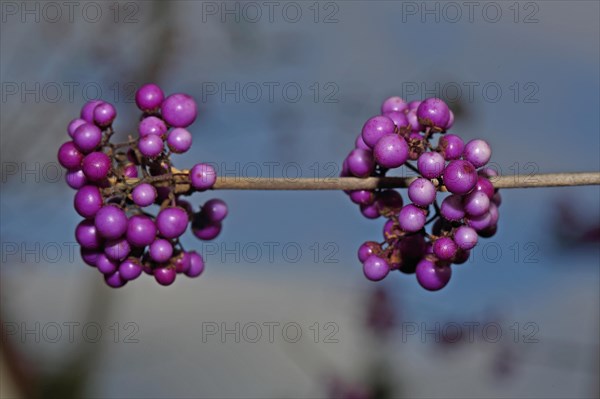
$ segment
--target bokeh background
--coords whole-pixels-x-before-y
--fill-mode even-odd
[[[270,177],[334,177],[365,120],[377,113],[382,100],[393,94],[413,100],[436,95],[446,98],[457,115],[454,131],[466,139],[483,138],[492,143],[494,165],[505,175],[600,170],[600,3],[593,1],[464,2],[356,1],[300,2],[146,1],[142,2],[2,2],[0,35],[1,221],[0,317],[3,331],[0,353],[1,397],[101,397],[296,398],[599,397],[599,187],[504,190],[499,231],[495,237],[481,241],[466,264],[455,267],[452,280],[441,293],[424,292],[413,276],[394,273],[378,285],[365,280],[355,254],[360,243],[381,237],[382,221],[366,220],[341,192],[211,192],[192,196],[195,207],[217,195],[231,206],[221,236],[206,244],[187,236],[183,243],[204,253],[208,267],[198,279],[179,278],[172,287],[160,287],[147,275],[117,291],[107,288],[98,272],[79,260],[73,232],[80,218],[71,206],[73,195],[54,156],[66,137],[66,126],[87,99],[98,97],[118,105],[117,133],[122,137],[135,131],[136,110],[132,94],[143,82],[157,82],[168,93],[183,91],[195,96],[202,112],[193,127],[194,149],[174,159],[177,166],[188,167],[199,161],[214,162],[221,174]]]

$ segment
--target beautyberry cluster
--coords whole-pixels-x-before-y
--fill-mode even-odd
[[[435,291],[445,287],[451,276],[451,264],[465,263],[480,237],[490,237],[496,233],[501,197],[488,178],[497,176],[495,170],[484,167],[491,158],[491,147],[483,140],[472,140],[465,144],[459,136],[445,133],[453,126],[454,115],[445,102],[435,97],[408,103],[399,97],[390,97],[381,105],[381,114],[368,119],[355,142],[355,147],[343,162],[342,176],[366,177],[371,176],[383,176],[392,169],[404,166],[419,174],[408,186],[408,198],[412,201],[406,205],[398,190],[387,189],[346,191],[351,200],[360,206],[361,213],[367,218],[374,219],[382,216],[388,219],[383,229],[384,241],[380,243],[373,241],[363,242],[358,251],[358,258],[362,263],[365,276],[372,281],[383,280],[393,269],[409,274],[415,273],[419,284],[427,290]],[[444,190],[450,193],[438,205],[438,194]],[[433,222],[429,233],[425,227]]]
[[[173,94],[165,98],[163,91],[156,84],[146,84],[136,92],[135,101],[142,114],[136,135],[130,135],[127,142],[115,144],[110,142],[117,111],[112,104],[98,100],[88,101],[81,110],[80,117],[72,120],[66,129],[72,140],[63,144],[58,151],[58,161],[67,169],[66,180],[68,185],[77,191],[74,198],[74,209],[84,218],[75,229],[76,240],[80,244],[82,260],[102,273],[108,286],[118,288],[139,277],[142,272],[152,275],[160,285],[172,285],[178,273],[197,278],[204,270],[204,260],[198,252],[184,250],[179,238],[187,229],[189,222],[194,236],[203,240],[212,240],[221,232],[221,224],[229,209],[221,199],[210,199],[196,213],[190,203],[179,197],[212,188],[216,180],[216,172],[209,164],[198,163],[189,171],[180,171],[172,166],[170,156],[188,151],[192,143],[192,135],[187,129],[197,118],[197,106],[193,98],[185,94]]]

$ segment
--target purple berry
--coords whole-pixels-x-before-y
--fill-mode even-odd
[[[452,258],[452,263],[457,265],[459,264],[463,264],[467,262],[470,256],[470,251],[468,250],[464,250],[459,248],[456,253],[453,259]]]
[[[404,139],[396,134],[387,134],[378,140],[374,148],[373,154],[378,164],[385,168],[395,168],[400,166],[406,162],[409,156],[409,149],[408,145]]]
[[[132,192],[132,198],[135,204],[141,207],[145,207],[153,204],[156,199],[157,195],[157,191],[155,187],[148,183],[142,183],[135,187]]]
[[[398,129],[405,129],[411,126],[411,131],[412,130],[412,126],[410,124],[406,115],[404,112],[389,112],[384,114],[384,116],[386,116],[390,118]]]
[[[82,187],[87,183],[87,179],[85,175],[81,169],[75,170],[68,170],[65,176],[65,179],[70,188],[77,189]]]
[[[191,265],[191,257],[189,253],[185,252],[181,252],[180,254],[173,258],[173,264],[175,268],[176,273],[184,273],[189,270],[189,269]]]
[[[397,215],[400,211],[403,205],[403,200],[401,195],[398,191],[391,189],[387,189],[376,194],[375,205],[380,215],[386,216],[393,215]]]
[[[446,219],[450,221],[458,221],[462,219],[465,215],[463,204],[462,197],[458,195],[450,195],[443,200],[440,207],[440,212],[442,216]]]
[[[83,124],[87,123],[86,121],[80,118],[75,118],[69,123],[67,129],[68,134],[72,139],[74,136],[74,134],[77,128]]]
[[[192,278],[197,277],[202,274],[204,270],[205,264],[203,259],[201,255],[194,251],[189,252],[190,262],[190,266],[188,270],[184,272],[187,276]]]
[[[83,159],[81,168],[86,177],[90,181],[97,182],[102,180],[106,178],[111,168],[111,159],[105,153],[101,152],[91,152]]]
[[[361,204],[360,206],[360,210],[362,215],[369,219],[375,219],[380,217],[381,215],[377,206],[375,202],[372,204],[367,205]]]
[[[177,93],[169,96],[161,103],[161,113],[163,118],[170,126],[186,128],[193,123],[197,116],[197,108],[196,103],[192,97],[185,94]]]
[[[471,216],[478,216],[482,215],[487,212],[490,208],[490,200],[488,196],[484,193],[479,191],[474,191],[465,196],[463,203],[465,212]]]
[[[362,137],[362,134],[359,134],[355,140],[355,148],[360,149],[367,150],[371,150],[371,149],[364,141]]]
[[[408,108],[407,110],[408,112],[412,111],[416,111],[421,103],[422,101],[415,100],[408,103]]]
[[[166,238],[175,238],[181,236],[185,231],[189,221],[187,212],[183,208],[177,207],[168,207],[161,210],[156,217],[156,225],[160,234]]]
[[[81,110],[80,117],[87,122],[93,124],[94,122],[94,110],[96,106],[102,103],[104,103],[100,100],[89,100],[82,108]]]
[[[192,226],[192,232],[198,239],[203,240],[211,240],[217,237],[220,233],[223,225],[219,222],[211,222],[207,220],[203,215],[197,215],[194,219]]]
[[[193,166],[189,173],[191,184],[196,190],[203,191],[212,188],[215,183],[217,178],[215,169],[211,165],[200,163]]]
[[[443,100],[436,98],[428,98],[421,103],[417,109],[416,113],[419,121],[423,126],[434,127],[444,130],[449,122],[450,116],[450,110]]]
[[[420,132],[424,130],[424,128],[419,121],[415,110],[412,110],[407,113],[407,119],[411,128],[411,131],[417,133],[415,132]]]
[[[351,201],[357,204],[362,205],[360,204],[368,205],[373,203],[375,199],[375,195],[373,191],[371,190],[354,190],[349,193],[349,196],[351,200]]]
[[[68,141],[61,145],[58,152],[58,160],[60,164],[68,170],[79,169],[84,156],[77,148],[73,141]]]
[[[126,236],[128,242],[132,245],[138,247],[143,247],[151,244],[155,239],[157,231],[155,223],[149,216],[143,215],[134,215],[129,220],[127,225]]]
[[[94,108],[93,113],[93,117],[94,123],[98,126],[103,127],[107,127],[111,125],[116,117],[116,110],[114,106],[109,103],[104,102],[99,104]]]
[[[377,243],[373,241],[367,241],[360,246],[358,252],[358,258],[361,263],[364,263],[369,256],[377,254],[380,249],[380,245]]]
[[[448,130],[453,126],[454,122],[454,114],[450,109],[449,114],[449,119],[447,124],[445,130]]]
[[[82,248],[89,249],[98,249],[102,247],[103,241],[102,237],[98,233],[93,220],[87,219],[80,222],[76,228],[75,232],[75,236],[77,241]]]
[[[405,100],[398,96],[394,96],[389,98],[384,101],[381,107],[381,114],[385,114],[389,112],[403,112],[409,107]]]
[[[190,149],[192,144],[192,137],[191,133],[187,130],[183,128],[174,128],[169,134],[167,138],[167,144],[173,153],[184,153]]]
[[[386,116],[380,116],[375,116],[369,119],[364,125],[362,129],[362,137],[364,141],[369,147],[374,148],[377,142],[382,137],[387,134],[394,133],[395,128],[395,124],[391,119]]]
[[[105,238],[110,239],[115,239],[123,235],[127,228],[128,221],[125,212],[118,205],[105,205],[95,214],[95,225],[100,235]]]
[[[139,140],[138,147],[139,151],[145,156],[150,158],[154,158],[160,155],[163,150],[163,142],[161,138],[157,135],[153,134],[148,135],[143,137]]]
[[[209,221],[215,223],[220,222],[225,219],[228,213],[228,209],[226,204],[223,200],[219,199],[211,199],[205,203],[202,207],[202,213],[205,218]]]
[[[453,235],[454,241],[460,249],[465,250],[469,250],[476,246],[478,239],[476,231],[470,227],[466,226],[460,226],[455,230]]]
[[[172,245],[169,240],[163,239],[157,239],[152,243],[150,244],[149,251],[150,258],[158,263],[162,263],[168,261],[171,257],[173,253],[173,249]]]
[[[387,262],[383,259],[375,255],[372,255],[367,258],[363,264],[363,271],[366,278],[372,281],[380,281],[388,275],[390,268]]]
[[[131,251],[131,247],[128,241],[123,237],[107,241],[105,245],[104,252],[109,259],[119,262],[123,260],[128,256]]]
[[[171,285],[175,281],[176,273],[175,269],[165,267],[161,267],[154,270],[154,276],[156,280],[160,285],[167,286]]]
[[[477,182],[477,173],[475,167],[470,162],[462,160],[455,160],[448,163],[443,172],[443,180],[444,184],[449,191],[455,194],[459,194],[463,195],[469,193],[475,186]]]
[[[142,271],[142,267],[137,259],[133,258],[128,258],[122,262],[119,266],[119,273],[122,279],[129,281],[137,278],[141,275]]]
[[[425,212],[423,210],[412,204],[408,204],[403,207],[400,212],[398,217],[398,221],[401,229],[406,232],[417,232],[423,228],[426,220]]]
[[[155,116],[148,116],[141,120],[138,126],[138,130],[140,137],[145,137],[152,134],[163,138],[167,131],[167,126],[163,120]]]
[[[150,83],[142,86],[136,91],[135,98],[135,102],[139,109],[146,112],[150,112],[158,109],[162,103],[164,99],[164,94],[160,87],[155,84]]]
[[[126,178],[136,178],[138,177],[138,173],[137,168],[133,163],[127,163],[123,168],[123,176]]]
[[[416,271],[416,276],[420,285],[427,290],[432,291],[436,291],[445,287],[450,279],[452,272],[450,266],[445,264],[437,264],[426,258],[424,258],[417,264]]]
[[[449,237],[442,237],[438,239],[433,243],[433,251],[436,256],[441,260],[451,260],[455,255],[458,248],[457,244]]]
[[[88,249],[81,247],[80,250],[80,254],[83,261],[88,265],[96,268],[96,264],[98,257],[103,253],[98,250],[94,250]]]
[[[353,149],[350,153],[347,158],[347,162],[348,168],[351,174],[357,177],[367,177],[373,172],[375,167],[375,163],[373,155],[371,151],[367,150],[357,149]]]
[[[118,263],[107,257],[106,254],[103,253],[98,256],[96,263],[96,266],[99,271],[104,274],[111,274],[118,270]]]
[[[488,143],[483,140],[478,139],[469,141],[465,146],[463,153],[463,158],[477,168],[486,165],[490,159],[492,154],[491,149]]]
[[[123,286],[127,283],[127,280],[123,279],[118,270],[113,273],[111,274],[105,274],[105,280],[106,284],[112,288],[119,288]]]
[[[408,195],[413,203],[419,206],[425,207],[433,203],[435,199],[436,195],[436,188],[430,180],[423,178],[419,178],[410,183],[408,190]]]
[[[417,164],[418,169],[422,176],[428,179],[438,178],[442,173],[444,169],[445,165],[445,161],[442,155],[436,152],[425,152],[418,157]]]
[[[487,228],[492,225],[491,221],[492,219],[491,214],[488,212],[484,214],[479,216],[470,216],[465,218],[465,223],[470,227],[474,229],[479,232]]]
[[[74,198],[74,206],[77,212],[82,216],[86,218],[92,218],[101,209],[103,202],[102,196],[98,187],[90,185],[86,185],[78,190]]]
[[[447,134],[440,138],[438,144],[438,148],[440,152],[446,160],[453,160],[458,159],[462,156],[464,147],[464,143],[462,139],[458,136],[453,134]]]
[[[491,200],[493,199],[495,192],[494,186],[493,185],[488,178],[480,176],[479,176],[475,187],[474,192],[482,192]]]

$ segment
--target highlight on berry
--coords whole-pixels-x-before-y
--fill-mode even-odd
[[[443,99],[433,98],[408,103],[400,97],[390,97],[381,105],[381,113],[367,120],[355,141],[355,147],[344,160],[341,175],[363,178],[371,176],[384,176],[393,169],[405,166],[420,175],[409,184],[407,196],[411,203],[404,204],[404,199],[398,191],[389,189],[346,191],[351,201],[359,205],[362,215],[370,219],[382,217],[387,219],[383,229],[383,241],[368,241],[359,246],[358,255],[366,278],[373,281],[381,281],[393,270],[415,275],[419,284],[427,290],[436,291],[446,286],[452,275],[451,265],[465,264],[479,237],[490,237],[496,234],[501,196],[488,179],[497,175],[495,170],[485,167],[491,157],[491,149],[487,141],[476,139],[465,143],[458,135],[446,133],[454,124],[454,115]],[[416,166],[409,162],[416,161]]]
[[[82,260],[102,273],[108,286],[116,288],[138,278],[143,272],[154,277],[160,285],[171,285],[179,273],[193,278],[202,274],[205,266],[202,256],[195,251],[186,251],[179,240],[190,223],[192,233],[201,240],[210,240],[218,237],[228,210],[227,205],[221,199],[209,199],[198,211],[180,196],[212,188],[216,180],[216,172],[210,165],[201,163],[194,165],[189,174],[190,191],[180,192],[176,191],[177,176],[184,175],[171,164],[171,155],[185,153],[192,147],[192,134],[186,129],[197,119],[197,103],[189,95],[178,93],[165,97],[160,87],[154,84],[145,84],[136,92],[135,101],[142,114],[135,135],[129,135],[126,143],[110,143],[114,132],[112,125],[118,113],[113,104],[98,100],[89,101],[82,107],[80,115],[68,124],[67,131],[71,139],[62,145],[58,152],[58,161],[67,169],[66,183],[77,192],[74,197],[74,209],[84,218],[75,229],[75,237],[81,248]]]

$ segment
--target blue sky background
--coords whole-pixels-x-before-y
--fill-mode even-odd
[[[311,3],[297,2],[304,15],[297,24],[288,22],[278,12],[270,23],[265,14],[257,23],[203,14],[203,2],[148,3],[138,3],[132,24],[114,23],[108,5],[100,2],[104,17],[92,24],[76,13],[74,22],[37,22],[4,13],[0,39],[2,95],[1,126],[2,184],[1,188],[2,306],[7,321],[80,319],[78,301],[111,301],[111,317],[139,321],[147,338],[132,351],[145,360],[163,337],[155,328],[161,318],[147,308],[151,302],[161,313],[180,308],[181,323],[198,318],[238,317],[233,303],[280,304],[289,313],[265,313],[295,318],[359,317],[343,303],[347,299],[360,304],[374,285],[363,278],[355,251],[364,240],[379,239],[384,222],[365,220],[342,192],[219,192],[192,196],[195,206],[217,195],[231,206],[222,234],[213,244],[203,244],[188,236],[183,242],[200,249],[247,247],[253,243],[297,243],[303,251],[298,263],[289,262],[276,250],[272,263],[264,253],[255,264],[242,254],[240,262],[219,252],[208,257],[207,273],[197,280],[179,280],[167,290],[145,277],[116,292],[103,288],[98,273],[63,253],[55,263],[6,253],[7,245],[58,243],[62,247],[74,241],[73,231],[80,218],[71,207],[73,192],[62,181],[20,174],[25,169],[54,164],[57,147],[67,138],[65,126],[77,113],[86,96],[77,88],[69,100],[64,82],[92,83],[102,88],[105,101],[115,97],[114,84],[123,87],[151,75],[168,92],[186,91],[199,101],[201,115],[192,127],[194,146],[188,154],[175,157],[177,167],[188,167],[201,160],[240,172],[251,171],[249,164],[260,163],[262,176],[268,176],[267,162],[275,162],[275,177],[285,177],[283,165],[298,164],[304,177],[312,177],[317,162],[320,176],[327,176],[327,162],[341,163],[366,119],[377,113],[382,100],[391,95],[405,95],[407,87],[461,86],[461,111],[452,131],[466,139],[483,138],[492,144],[493,160],[506,176],[531,163],[539,173],[600,171],[600,54],[599,3],[582,1],[552,1],[521,3],[518,24],[508,1],[492,3],[504,12],[498,23],[487,22],[478,8],[471,23],[464,14],[456,23],[406,14],[407,3],[421,7],[422,2],[332,2],[331,9],[320,3],[321,13],[335,11],[336,23],[314,23]],[[555,225],[558,201],[566,201],[591,226],[599,224],[599,187],[576,188],[504,190],[498,235],[482,241],[471,262],[454,268],[454,276],[446,289],[434,294],[423,291],[413,277],[394,273],[382,283],[393,295],[397,309],[418,320],[464,320],[496,308],[506,318],[539,322],[542,335],[598,347],[598,330],[599,254],[598,243],[570,248],[557,244]],[[271,352],[247,353],[248,361],[282,373],[281,382],[264,376],[268,390],[243,368],[235,368],[219,347],[212,355],[218,367],[231,368],[236,383],[217,384],[218,378],[197,379],[199,385],[178,388],[174,374],[155,392],[184,396],[200,392],[243,397],[267,395],[320,396],[319,384],[309,377],[310,383],[285,368],[288,361]],[[258,102],[206,94],[207,82],[232,86],[275,82],[281,87],[291,82],[304,90],[298,102],[287,101],[278,88],[271,103],[265,90]],[[506,383],[501,389],[482,382],[481,390],[453,387],[449,395],[543,396],[549,392],[534,390],[534,382],[552,378],[552,367],[528,379],[529,384]],[[144,382],[129,385],[104,369],[89,386],[89,393],[102,396],[144,392]],[[117,132],[132,132],[138,113],[124,92],[119,93]],[[558,394],[592,395],[578,374],[567,378]],[[36,81],[42,87],[57,83],[62,97],[54,103],[41,89],[22,98],[22,84],[34,88]],[[332,349],[330,356],[345,365],[351,345],[367,345],[360,336]],[[502,94],[495,103],[481,91],[486,84],[501,88]],[[416,378],[413,396],[436,395]],[[580,318],[596,320],[590,327],[571,319],[571,313],[584,308]],[[502,250],[495,263],[483,256],[483,247]],[[249,307],[245,317],[265,320],[261,309]],[[335,248],[334,263],[323,263],[324,249]],[[470,100],[464,82],[475,82],[474,98]],[[537,23],[522,23],[524,16],[534,10]],[[319,83],[320,100],[315,102],[310,86]],[[316,263],[310,246],[316,241],[321,252]],[[179,330],[179,343],[197,339]],[[17,163],[19,172],[8,176],[6,165]],[[535,248],[534,263],[526,263],[525,253]],[[349,324],[345,332],[359,335],[360,326]],[[333,104],[321,101],[334,87]],[[547,310],[559,297],[561,306],[553,313]],[[421,90],[407,99],[412,100],[427,96]],[[190,357],[189,363],[201,366],[203,359]],[[121,364],[117,353],[107,364]],[[417,344],[408,359],[420,356]],[[6,93],[17,83],[18,94]],[[57,351],[44,344],[42,353]],[[548,344],[544,351],[551,354],[555,346]],[[437,370],[435,365],[425,364],[424,369]],[[458,364],[468,370],[468,360]],[[518,85],[519,99],[513,98]]]

